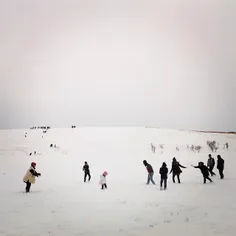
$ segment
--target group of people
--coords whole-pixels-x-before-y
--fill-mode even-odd
[[[196,168],[200,169],[203,176],[203,183],[205,184],[207,179],[212,183],[212,179],[208,175],[214,176],[215,174],[213,170],[215,166],[215,161],[213,157],[209,153],[209,158],[207,162],[207,167],[203,162],[199,162],[197,166],[192,166]],[[36,163],[32,162],[23,179],[26,184],[25,192],[30,192],[31,184],[34,184],[36,177],[40,177],[42,175],[36,171]],[[179,163],[174,156],[172,163],[172,167],[169,174],[173,173],[172,174],[172,180],[174,184],[177,176],[178,183],[181,183],[180,179],[180,175],[182,172],[181,168],[187,168]],[[164,161],[160,168],[159,173],[161,178],[160,183],[160,188],[166,190],[167,188],[168,170],[167,165]],[[155,186],[155,182],[153,179],[154,171],[151,165],[144,159],[143,163],[146,168],[148,173],[147,186],[151,181]],[[220,178],[223,179],[224,177],[224,161],[219,154],[217,156],[217,168],[219,172]],[[107,183],[106,178],[108,174],[105,170],[100,176],[99,184],[101,185],[101,189],[107,189]],[[84,182],[86,182],[88,176],[88,181],[92,180],[91,179],[90,169],[87,162],[85,162],[82,170],[84,171]]]
[[[40,177],[41,175],[41,173],[38,173],[36,170],[36,163],[34,162],[32,162],[29,169],[27,171],[24,177],[23,176],[23,181],[26,185],[26,186],[25,190],[27,194],[28,193],[30,192],[31,185],[35,183],[36,181],[36,177]],[[88,181],[92,180],[91,179],[91,176],[89,166],[87,162],[85,162],[83,167],[84,175],[84,182],[86,182],[88,176]],[[99,184],[101,185],[101,189],[107,189],[107,185],[106,176],[109,174],[105,171],[101,174]]]
[[[223,179],[224,177],[224,172],[223,174],[224,168],[224,161],[219,154],[218,156],[217,154],[217,168],[219,172],[220,178]],[[213,176],[216,174],[213,172],[213,170],[215,166],[215,161],[213,157],[212,158],[211,154],[209,154],[208,163],[207,161],[207,166],[209,169],[209,171],[212,177]]]
[[[88,175],[88,181],[92,180],[91,179],[90,169],[88,163],[85,161],[83,168],[84,174],[84,182],[86,182],[87,178]],[[102,191],[103,189],[107,189],[107,185],[106,176],[108,175],[107,171],[105,171],[100,175],[100,179],[99,183],[101,186]]]
[[[200,169],[201,172],[203,176],[203,183],[205,184],[207,179],[211,182],[213,182],[209,176],[210,173],[212,177],[216,173],[212,172],[215,166],[215,161],[213,157],[209,153],[209,158],[206,166],[203,162],[199,162],[197,166],[192,166],[192,167]],[[175,157],[174,157],[172,161],[172,167],[169,174],[173,173],[172,174],[172,180],[174,184],[175,182],[176,176],[179,184],[180,183],[181,183],[180,179],[180,175],[182,172],[181,168],[188,168],[184,166],[183,166],[177,161]],[[168,170],[167,165],[164,161],[162,165],[160,168],[159,173],[161,178],[160,179],[160,189],[162,190],[164,186],[164,190],[168,189],[167,188]],[[147,170],[148,174],[147,183],[145,184],[149,185],[151,181],[155,186],[155,181],[153,180],[154,172],[152,166],[145,160],[144,159],[143,163]],[[224,177],[224,172],[223,174],[224,168],[224,161],[220,155],[217,155],[217,168],[219,172],[220,178],[223,179]]]

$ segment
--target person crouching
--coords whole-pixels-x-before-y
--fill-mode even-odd
[[[26,188],[25,189],[26,193],[30,192],[31,184],[34,184],[35,182],[35,177],[37,177],[41,176],[41,174],[36,172],[35,167],[36,169],[36,163],[34,162],[32,162],[30,167],[27,171],[23,179],[23,180],[26,184]]]
[[[106,176],[109,174],[105,171],[100,177],[100,181],[99,184],[101,185],[101,189],[102,189],[106,188],[107,190],[107,185]]]

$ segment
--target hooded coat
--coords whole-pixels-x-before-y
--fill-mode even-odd
[[[154,172],[154,171],[151,165],[149,163],[148,164],[146,160],[144,160],[143,163],[144,164],[146,168],[148,173],[151,174],[155,173]]]
[[[100,181],[99,184],[102,185],[107,183],[106,179],[106,175],[102,174],[100,177]]]
[[[217,165],[217,169],[220,170],[224,170],[224,160],[219,156],[218,155]]]
[[[160,169],[159,172],[161,176],[161,179],[167,179],[168,177],[168,167],[167,169],[165,162]]]

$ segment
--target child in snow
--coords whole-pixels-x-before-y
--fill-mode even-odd
[[[168,174],[168,170],[167,166],[165,162],[163,162],[162,166],[159,171],[159,172],[161,176],[160,187],[161,190],[162,188],[163,182],[164,184],[164,191],[167,187],[167,182]]]
[[[206,183],[206,179],[207,179],[211,182],[213,182],[209,177],[209,172],[210,172],[206,165],[205,166],[203,162],[199,162],[198,165],[199,166],[195,166],[191,165],[195,168],[196,168],[200,169],[203,176],[204,184]]]
[[[35,177],[37,177],[41,176],[41,174],[36,172],[35,167],[36,169],[36,163],[34,162],[32,162],[30,167],[27,171],[23,179],[23,180],[26,184],[26,188],[25,189],[27,193],[30,192],[31,184],[34,184],[35,182]]]
[[[101,185],[101,189],[102,189],[106,188],[107,190],[107,186],[106,177],[108,174],[106,171],[100,176],[100,180],[99,184]]]

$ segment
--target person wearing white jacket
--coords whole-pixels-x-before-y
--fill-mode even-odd
[[[107,190],[107,184],[106,177],[108,173],[106,171],[100,176],[100,180],[99,184],[101,185],[101,189],[102,189],[106,188]]]
[[[26,193],[30,192],[31,184],[34,184],[35,182],[35,177],[37,177],[41,176],[41,174],[36,172],[35,167],[36,169],[36,163],[34,162],[32,162],[30,167],[27,171],[23,179],[23,180],[26,184],[26,189],[25,187]]]

